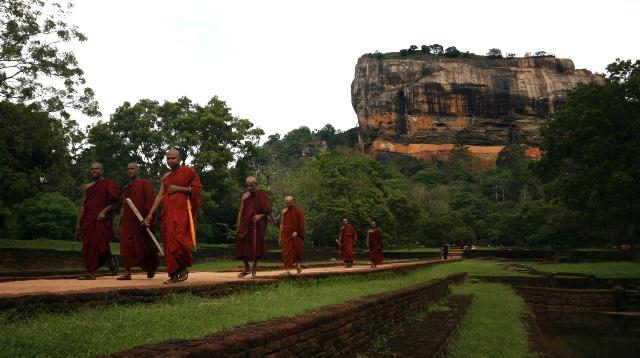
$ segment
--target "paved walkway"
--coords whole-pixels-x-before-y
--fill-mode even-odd
[[[259,271],[257,279],[251,279],[250,275],[243,278],[237,277],[238,272],[191,272],[187,281],[174,284],[163,284],[168,278],[166,274],[160,272],[152,279],[148,279],[145,274],[133,274],[131,281],[119,281],[113,276],[103,276],[93,280],[61,279],[38,279],[18,281],[0,282],[0,297],[13,297],[43,294],[93,293],[125,289],[156,289],[160,287],[166,287],[195,286],[205,284],[254,281],[271,281],[286,278],[285,270],[276,271]],[[396,262],[380,265],[374,269],[364,265],[357,265],[348,269],[342,266],[322,267],[311,267],[306,269],[299,275],[293,270],[291,276],[312,277],[330,275],[366,273],[418,266],[443,261],[439,259],[422,260],[407,262]]]

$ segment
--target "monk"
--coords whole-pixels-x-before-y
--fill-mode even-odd
[[[295,204],[293,196],[287,196],[284,200],[285,206],[280,215],[281,220],[279,240],[282,250],[283,264],[287,275],[290,275],[290,270],[295,262],[297,273],[301,273],[300,261],[301,261],[303,254],[304,222],[304,218],[302,210]]]
[[[113,235],[113,210],[119,200],[120,192],[114,180],[103,178],[103,167],[101,163],[95,162],[90,165],[90,173],[92,182],[84,186],[84,198],[75,227],[76,238],[80,233],[82,237],[82,254],[86,270],[86,274],[78,278],[82,280],[96,280],[95,271],[104,264],[108,263],[112,275],[117,275],[118,262],[111,252],[109,243]]]
[[[120,248],[120,255],[122,263],[126,270],[126,274],[118,278],[118,280],[131,280],[131,268],[137,266],[146,271],[148,278],[153,278],[159,263],[157,254],[157,250],[151,238],[125,200],[130,199],[143,217],[147,216],[153,204],[154,199],[152,183],[146,179],[140,178],[140,166],[136,163],[129,163],[127,167],[127,173],[131,181],[124,189],[120,222],[120,230],[119,234]]]
[[[341,254],[346,268],[352,267],[354,262],[354,247],[357,240],[357,233],[353,226],[349,223],[347,218],[341,218],[341,233],[338,242],[341,249]]]
[[[382,246],[383,238],[383,234],[381,229],[377,225],[375,221],[370,222],[371,227],[367,233],[367,245],[370,250],[370,255],[371,267],[374,268],[378,266],[376,265],[382,264],[383,260]]]
[[[160,189],[144,222],[149,227],[153,221],[154,215],[159,206],[163,206],[161,222],[161,230],[163,238],[163,244],[165,255],[166,268],[169,278],[165,283],[176,283],[188,279],[188,269],[192,264],[192,256],[191,252],[194,245],[195,232],[191,233],[190,220],[191,215],[195,229],[197,222],[197,210],[201,205],[201,197],[202,185],[199,177],[194,168],[182,165],[182,154],[175,148],[167,151],[166,158],[167,163],[171,170],[162,177]],[[190,214],[188,208],[188,200],[191,204],[192,209]]]
[[[234,256],[239,260],[243,261],[244,267],[238,276],[243,277],[251,273],[251,277],[255,278],[259,259],[264,256],[264,242],[267,226],[267,221],[272,213],[272,207],[270,202],[266,193],[257,188],[257,179],[253,176],[246,178],[247,192],[243,193],[238,214],[237,225],[236,242]],[[250,260],[254,262],[250,270],[249,264]]]

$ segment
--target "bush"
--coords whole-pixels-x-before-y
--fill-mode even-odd
[[[16,214],[17,232],[20,239],[38,239],[40,238],[58,240],[71,240],[74,233],[74,228],[79,209],[75,203],[67,198],[58,193],[44,193],[27,199],[22,203],[17,206]]]

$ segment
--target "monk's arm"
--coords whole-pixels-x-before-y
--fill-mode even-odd
[[[152,206],[144,220],[144,224],[147,226],[150,226],[156,211],[162,202],[162,198],[164,193],[165,188],[163,183],[161,183],[159,191],[155,198]]]
[[[191,187],[185,187],[174,185],[169,185],[167,189],[167,191],[170,195],[171,194],[178,192],[186,195],[190,195],[192,190]]]

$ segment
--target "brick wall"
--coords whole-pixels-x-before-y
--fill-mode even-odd
[[[230,331],[219,333],[198,340],[173,340],[165,343],[145,345],[111,355],[115,357],[286,357],[292,356],[327,357],[350,355],[367,349],[372,338],[391,330],[409,314],[423,310],[429,304],[435,302],[447,295],[449,284],[457,283],[463,280],[466,273],[451,275],[445,279],[433,280],[423,284],[391,292],[387,292],[354,300],[341,304],[328,306],[298,316],[275,319],[271,321],[240,326]]]
[[[552,288],[532,287],[523,287],[515,286],[514,288],[518,294],[522,297],[532,312],[544,312],[548,311],[563,312],[607,311],[614,311],[618,310],[617,304],[619,292],[612,290],[581,290]]]

